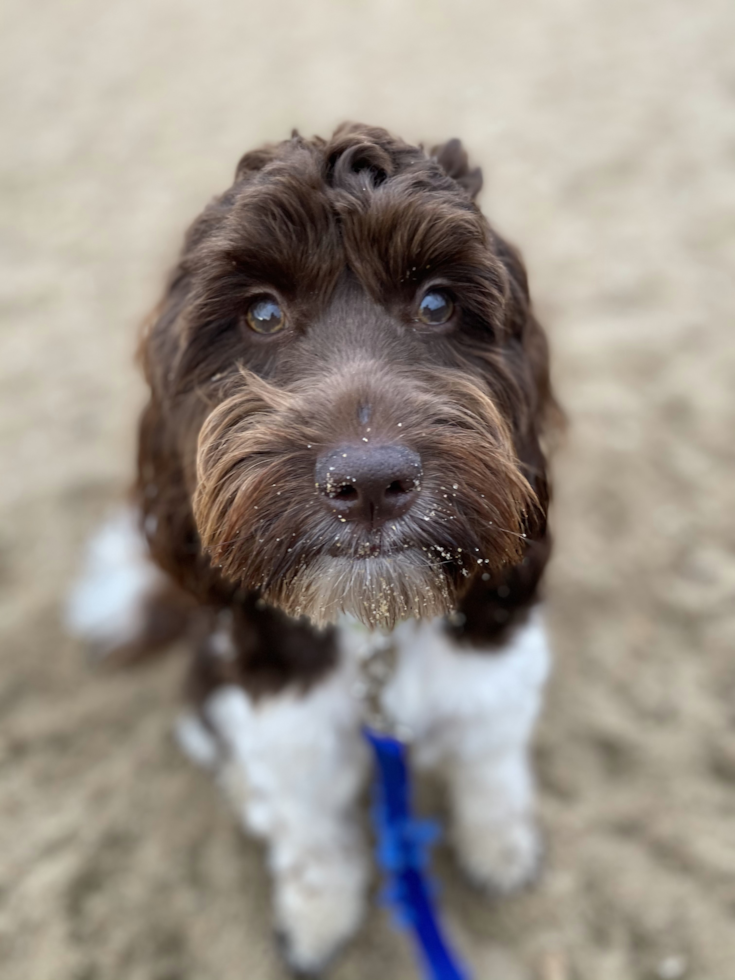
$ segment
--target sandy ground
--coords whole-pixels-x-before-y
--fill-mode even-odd
[[[143,0],[5,0],[0,41],[2,264],[0,614],[0,977],[11,980],[278,980],[285,975],[271,944],[266,873],[260,848],[240,836],[223,802],[176,751],[170,735],[183,665],[179,656],[117,678],[93,672],[61,627],[60,606],[88,532],[122,494],[132,471],[133,426],[144,393],[131,361],[136,324],[154,300],[185,225],[211,194],[225,186],[240,152],[291,130],[325,133],[345,116],[384,124],[415,140],[462,136],[487,174],[483,205],[527,256],[538,308],[552,335],[557,385],[573,424],[558,462],[557,553],[547,584],[558,666],[538,742],[543,821],[548,837],[547,871],[536,891],[495,905],[465,887],[444,850],[437,856],[447,917],[479,980],[733,980],[735,976],[735,276],[735,7],[730,0],[529,0],[525,3],[413,0],[312,0],[308,3]],[[331,972],[333,980],[410,980],[415,974],[405,943],[377,910]]]

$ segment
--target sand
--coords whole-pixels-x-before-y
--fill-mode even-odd
[[[0,341],[0,712],[0,975],[6,980],[278,980],[286,976],[272,945],[264,854],[240,835],[224,803],[178,753],[171,739],[184,661],[174,654],[150,667],[116,676],[89,669],[82,648],[64,634],[59,610],[88,534],[123,494],[132,472],[134,423],[145,393],[131,360],[137,324],[155,300],[185,225],[211,195],[226,186],[240,152],[291,131],[326,133],[344,117],[379,123],[427,143],[459,134],[485,170],[483,205],[527,257],[537,308],[552,337],[556,383],[572,424],[557,461],[556,554],[546,586],[557,664],[537,745],[543,823],[549,847],[545,872],[536,890],[504,902],[491,902],[465,886],[444,849],[436,855],[447,919],[478,980],[733,980],[735,976],[735,261],[735,6],[725,0],[467,2],[316,0],[307,3],[168,0],[5,1],[0,45],[2,314]],[[329,974],[333,980],[409,980],[416,975],[406,942],[377,909]]]

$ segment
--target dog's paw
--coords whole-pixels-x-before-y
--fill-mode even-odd
[[[456,822],[453,831],[453,842],[460,866],[471,882],[478,887],[495,895],[508,895],[533,883],[540,873],[543,855],[542,839],[535,821],[530,815],[502,822]]]
[[[220,748],[214,736],[195,713],[187,710],[179,714],[174,727],[174,737],[180,748],[190,761],[202,768],[208,770],[214,770],[220,761]]]
[[[276,874],[274,900],[277,933],[285,959],[298,976],[318,976],[339,949],[358,929],[365,910],[368,869],[366,854],[356,851],[349,853],[335,849],[334,853],[315,855],[302,859],[286,870]]]

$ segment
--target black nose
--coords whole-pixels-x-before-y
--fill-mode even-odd
[[[333,450],[318,457],[316,465],[316,483],[330,509],[343,519],[359,521],[373,528],[405,514],[413,504],[419,491],[422,472],[421,458],[417,453],[403,446],[388,445],[362,446],[350,445]]]

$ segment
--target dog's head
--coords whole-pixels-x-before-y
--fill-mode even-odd
[[[325,624],[345,610],[371,626],[389,627],[403,618],[449,613],[472,578],[522,558],[525,537],[541,533],[548,499],[538,433],[549,396],[545,340],[530,311],[525,274],[518,256],[490,227],[473,201],[482,181],[456,139],[428,154],[377,129],[344,125],[329,142],[298,138],[245,155],[239,164],[234,185],[208,207],[192,228],[162,308],[144,337],[143,353],[158,415],[177,456],[203,550],[224,578],[261,594],[289,614]]]

